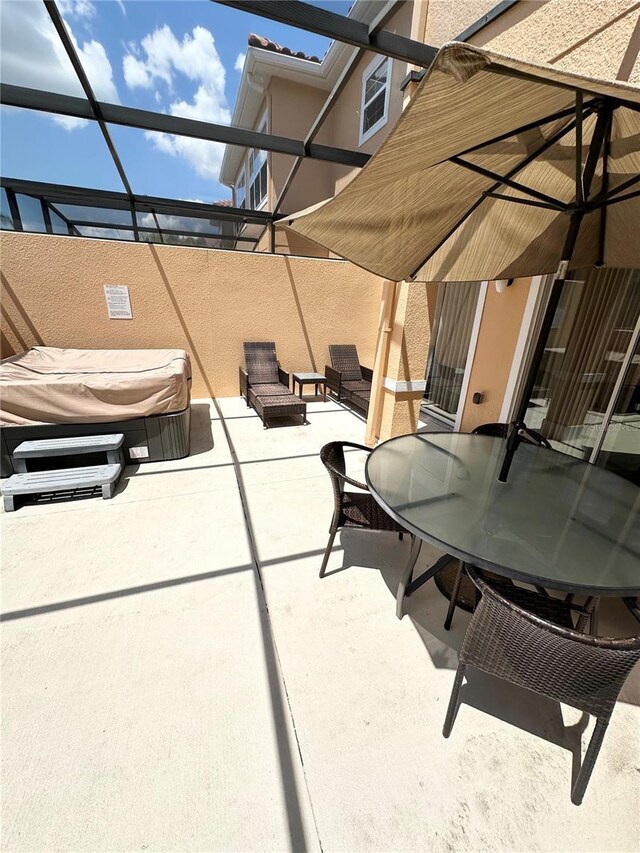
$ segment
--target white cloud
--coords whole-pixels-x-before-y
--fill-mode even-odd
[[[131,44],[123,62],[125,80],[130,88],[151,88],[161,81],[169,93],[173,93],[176,74],[180,74],[197,84],[192,100],[175,100],[169,104],[167,111],[172,115],[225,124],[230,123],[230,113],[225,94],[225,70],[215,46],[215,41],[211,32],[199,26],[179,40],[168,25],[164,25],[142,39],[139,47]],[[217,180],[224,151],[224,144],[148,132],[146,136],[162,152],[185,159],[198,174],[205,178]]]
[[[42,90],[77,96],[84,96],[80,84],[43,4],[34,0],[4,0],[0,4],[0,75],[5,82]],[[69,32],[97,98],[101,100],[118,103],[119,98],[113,78],[112,68],[103,45],[94,39],[79,44],[67,22]],[[51,116],[54,121],[69,130],[84,126],[86,121],[65,116]],[[79,9],[84,9],[87,4],[86,0],[80,0],[74,5]]]
[[[63,16],[74,17],[89,19],[95,16],[96,9],[93,3],[88,0],[58,0],[57,4],[60,12]]]
[[[237,56],[234,66],[234,70],[241,73],[243,70],[246,57],[246,53],[240,52]]]

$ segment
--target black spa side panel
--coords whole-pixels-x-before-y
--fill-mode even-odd
[[[181,412],[122,421],[118,422],[47,424],[24,426],[4,427],[0,429],[0,476],[7,477],[14,473],[10,454],[22,441],[103,434],[118,432],[125,434],[124,447],[126,462],[133,464],[182,458],[190,454],[190,406]]]

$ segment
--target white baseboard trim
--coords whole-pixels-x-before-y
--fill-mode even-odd
[[[383,381],[383,387],[394,393],[398,393],[418,391],[424,391],[426,387],[426,379],[402,381],[396,380],[386,376]]]

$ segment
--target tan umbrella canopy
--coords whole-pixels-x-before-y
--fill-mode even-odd
[[[640,89],[631,85],[598,80],[523,61],[457,42],[443,47],[393,131],[357,177],[334,198],[284,219],[280,223],[376,274],[392,280],[448,281],[505,279],[555,272],[563,258],[577,268],[600,264],[624,268],[640,268]]]

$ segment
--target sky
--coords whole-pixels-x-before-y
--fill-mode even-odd
[[[225,124],[230,123],[250,33],[258,33],[290,48],[323,57],[330,40],[205,0],[58,0],[57,5],[68,27],[98,100]],[[5,107],[0,112],[0,170],[3,176],[123,192],[123,186],[96,123]],[[209,202],[230,197],[230,190],[217,181],[224,145],[111,125],[110,131],[134,193]],[[0,78],[1,82],[78,96],[84,94],[41,0],[2,0],[0,7]],[[340,0],[315,0],[314,4],[345,15],[351,3]]]

